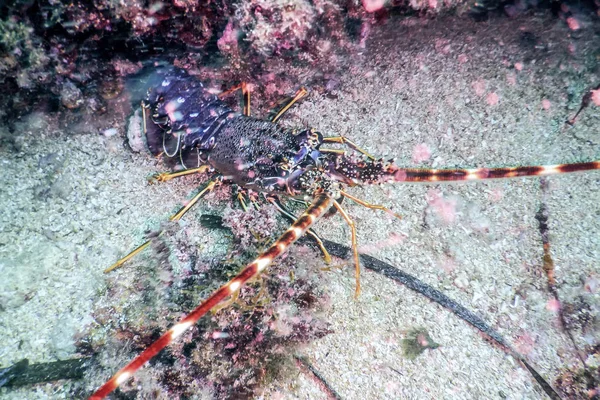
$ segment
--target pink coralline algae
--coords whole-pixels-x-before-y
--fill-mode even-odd
[[[592,95],[591,96],[591,100],[596,106],[600,106],[600,89],[596,89],[598,90],[593,90],[591,91]]]
[[[249,209],[248,211],[238,210],[228,210],[225,214],[223,221],[224,226],[229,227],[242,246],[242,247],[247,248],[254,244],[259,244],[260,241],[264,241],[272,236],[274,230],[277,225],[277,219],[273,216],[277,215],[277,211],[272,207],[261,207],[261,210]]]
[[[431,156],[431,151],[427,144],[422,143],[415,146],[413,150],[412,161],[416,164],[429,160]]]
[[[235,28],[234,23],[230,20],[227,25],[221,37],[217,42],[217,45],[220,51],[224,54],[228,54],[234,56],[238,55],[239,53],[238,41],[241,34],[239,30]]]
[[[488,94],[486,98],[486,101],[488,105],[493,106],[497,105],[499,102],[499,97],[496,93],[492,92]]]
[[[434,212],[444,223],[449,224],[455,221],[456,215],[457,200],[452,198],[445,198],[439,190],[432,189],[427,192],[426,198],[428,203]]]
[[[235,16],[239,25],[246,34],[247,39],[255,50],[262,54],[270,54],[279,52],[283,50],[293,50],[305,43],[309,35],[316,26],[316,20],[319,13],[319,2],[313,3],[303,0],[294,1],[290,0],[285,1],[277,0],[255,0],[251,2],[243,2],[238,6]]]

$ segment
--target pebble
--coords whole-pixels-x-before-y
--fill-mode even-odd
[[[82,91],[71,81],[66,81],[63,85],[61,90],[60,95],[61,104],[65,107],[69,109],[76,109],[80,107],[84,103]]]
[[[110,137],[114,136],[118,134],[118,129],[116,128],[110,128],[105,130],[101,133],[106,137]]]

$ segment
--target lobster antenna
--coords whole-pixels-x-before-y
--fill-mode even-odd
[[[414,182],[419,183],[438,182],[475,181],[482,180],[512,178],[534,176],[544,176],[594,170],[600,170],[600,160],[579,163],[538,166],[527,166],[499,168],[451,169],[425,169],[401,168],[391,162],[386,162],[381,159],[373,162],[365,161],[357,163],[351,159],[345,157],[338,161],[337,170],[345,170],[344,174],[355,184],[377,184],[395,182]]]
[[[216,291],[189,314],[174,325],[163,335],[122,369],[90,396],[89,400],[99,400],[104,398],[130,377],[147,362],[198,321],[202,317],[223,300],[238,291],[243,285],[266,269],[276,258],[280,256],[314,224],[332,204],[332,198],[326,194],[319,194],[307,209],[270,247],[242,270],[239,274]]]
[[[431,169],[433,170],[403,169],[397,168],[394,174],[394,181],[423,182],[450,181],[467,181],[493,179],[511,178],[533,176],[544,176],[575,172],[600,169],[600,161],[593,161],[581,163],[551,165],[545,166],[530,166],[503,168],[450,169],[442,170]]]
[[[180,147],[181,143],[181,138],[184,134],[181,132],[174,132],[174,135],[178,136],[177,137],[177,144],[175,150],[170,155],[166,147],[166,141],[167,133],[163,134],[163,150],[165,155],[170,158],[174,157],[178,151]]]
[[[396,168],[394,172],[394,181],[401,182],[426,182],[449,181],[467,181],[493,179],[511,178],[533,176],[544,176],[575,172],[600,169],[600,161],[589,162],[540,166],[530,166],[503,168],[450,169],[444,169],[440,170],[436,169],[406,169]]]

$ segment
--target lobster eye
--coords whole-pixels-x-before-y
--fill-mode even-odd
[[[209,139],[208,145],[211,149],[215,144],[215,138],[214,136]]]
[[[315,146],[317,146],[323,143],[323,135],[319,132],[313,129],[311,132],[311,139],[315,142]]]

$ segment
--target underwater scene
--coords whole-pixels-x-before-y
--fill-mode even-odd
[[[600,5],[599,1],[501,0],[7,0],[0,9],[0,399],[600,399]]]

